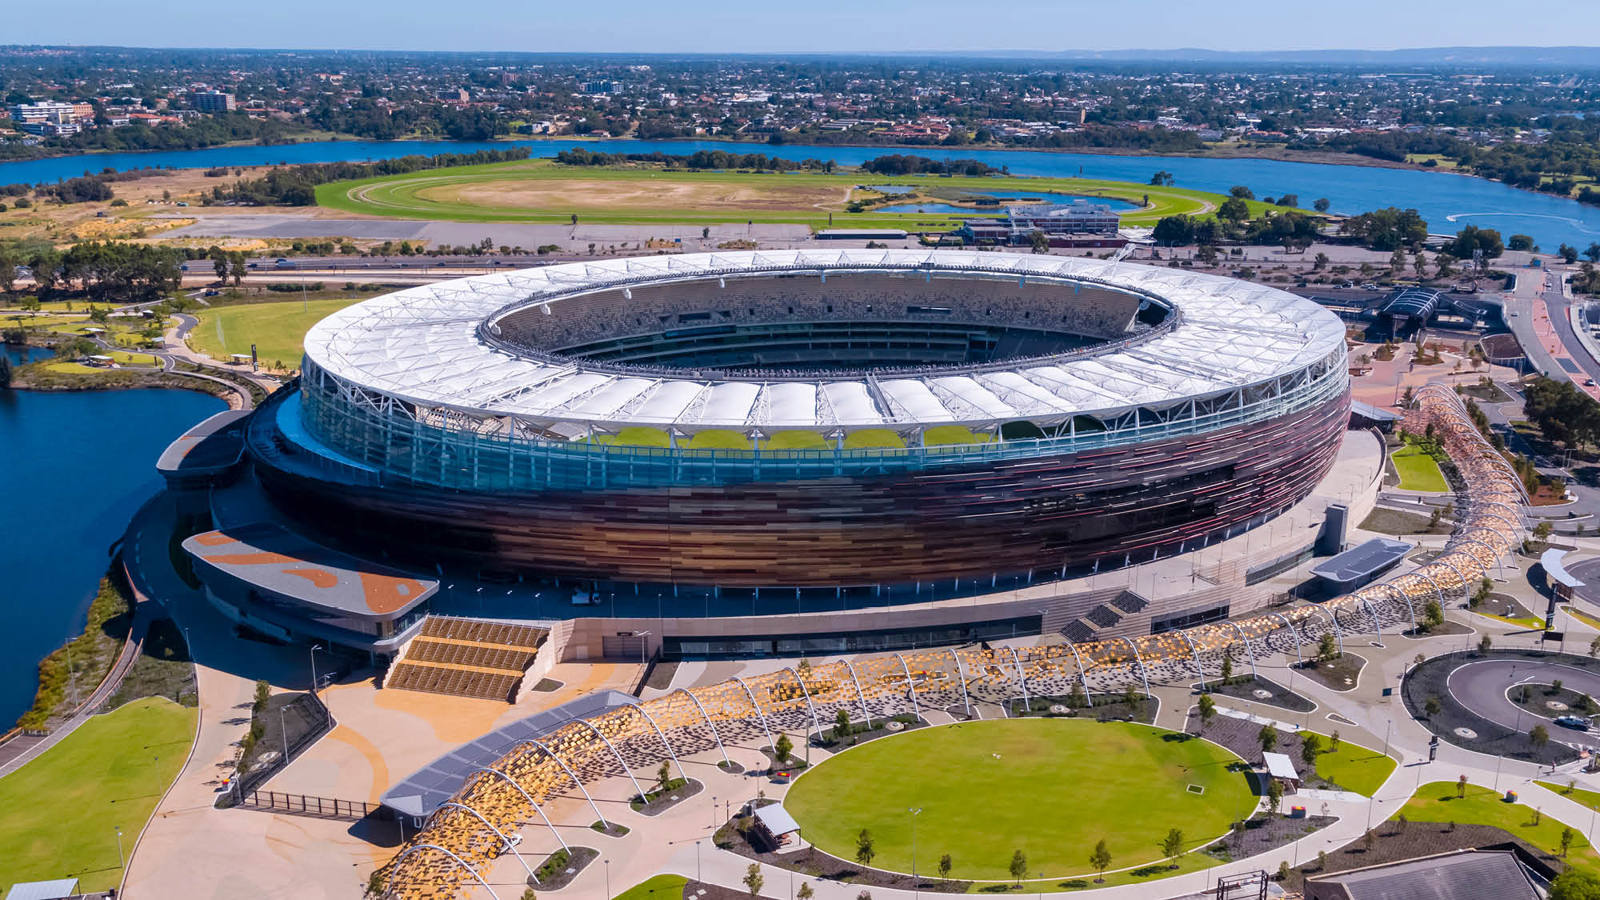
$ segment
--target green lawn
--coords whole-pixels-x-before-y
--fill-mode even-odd
[[[1600,630],[1600,620],[1572,606],[1562,606],[1561,609],[1574,619],[1582,622],[1592,628]]]
[[[76,876],[85,890],[104,890],[120,882],[116,828],[122,828],[124,852],[128,851],[159,800],[181,768],[193,738],[196,710],[179,706],[161,697],[135,701],[109,714],[93,718],[35,760],[0,781],[0,852],[0,884]]]
[[[1485,787],[1469,786],[1463,799],[1456,798],[1456,782],[1434,782],[1423,785],[1401,811],[1410,821],[1489,825],[1503,829],[1546,851],[1559,853],[1560,835],[1566,824],[1544,814],[1539,824],[1533,824],[1533,809],[1521,803],[1511,804],[1501,800],[1503,795]],[[1575,836],[1568,861],[1571,866],[1600,876],[1600,857],[1584,838],[1581,830],[1574,825]]]
[[[1316,773],[1319,777],[1337,784],[1345,789],[1371,797],[1378,790],[1397,766],[1396,760],[1376,750],[1341,740],[1338,751],[1319,754],[1316,761]],[[1324,748],[1328,745],[1328,735],[1322,735]]]
[[[660,874],[652,877],[618,895],[614,900],[682,900],[683,890],[689,880],[681,875]]]
[[[1408,444],[1391,453],[1391,458],[1399,475],[1401,489],[1434,492],[1443,492],[1449,489],[1436,461],[1418,446],[1414,444]]]
[[[264,367],[280,362],[288,369],[298,368],[303,352],[303,336],[313,325],[330,314],[365,299],[360,297],[311,300],[303,304],[298,300],[270,303],[248,304],[191,310],[200,320],[187,338],[195,350],[208,354],[219,361],[227,362],[231,353],[249,354],[252,343],[256,344],[259,360]]]
[[[1567,793],[1567,786],[1563,783],[1542,780],[1535,783],[1574,802],[1593,810],[1600,811],[1600,793],[1582,788],[1574,788],[1571,793]]]
[[[822,227],[897,227],[952,228],[981,210],[944,213],[845,211],[854,186],[865,183],[910,185],[945,193],[965,191],[1016,192],[1018,196],[1050,192],[1109,197],[1142,205],[1121,215],[1124,225],[1152,225],[1165,215],[1208,215],[1227,197],[1184,188],[1076,178],[876,177],[860,173],[709,171],[668,170],[650,166],[568,167],[544,159],[440,169],[319,185],[316,200],[324,207],[358,213],[481,222],[567,222],[573,214],[590,223],[720,224],[732,221],[799,223]],[[1251,201],[1253,215],[1269,207]],[[556,181],[571,181],[573,188],[562,190]]]
[[[927,729],[870,742],[822,762],[796,780],[785,804],[803,827],[804,839],[841,858],[853,861],[858,831],[868,828],[875,842],[874,868],[911,871],[911,823],[907,808],[923,809],[915,821],[919,872],[930,872],[943,852],[953,856],[952,878],[1005,880],[1014,849],[1026,853],[1030,872],[1056,878],[1094,874],[1087,859],[1097,840],[1106,839],[1116,870],[1161,860],[1160,843],[1173,826],[1184,830],[1187,850],[1226,833],[1230,823],[1256,806],[1245,775],[1228,770],[1238,759],[1217,745],[1143,725],[1062,719],[987,720]],[[1203,788],[1203,795],[1187,791],[1189,784]]]

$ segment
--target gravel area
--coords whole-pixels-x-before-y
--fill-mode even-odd
[[[1551,685],[1531,683],[1520,686],[1526,689],[1526,700],[1522,689],[1512,689],[1507,694],[1513,703],[1530,713],[1550,719],[1565,715],[1589,716],[1597,711],[1594,699],[1579,692],[1564,687],[1557,692]]]
[[[1073,708],[1066,697],[1042,696],[1031,696],[1027,708],[1023,707],[1020,699],[1012,701],[1009,710],[1012,717],[1034,716],[1039,717],[1094,718],[1098,721],[1130,721],[1152,724],[1159,707],[1159,701],[1140,693],[1138,702],[1129,705],[1124,694],[1102,695],[1093,696],[1091,708]]]
[[[1337,817],[1312,815],[1296,819],[1286,815],[1270,816],[1262,815],[1247,821],[1243,836],[1231,835],[1204,851],[1209,855],[1222,860],[1244,859],[1268,852],[1298,840],[1337,821]],[[1292,805],[1293,797],[1286,797],[1283,804],[1286,809]]]
[[[1296,713],[1306,713],[1315,709],[1315,704],[1307,698],[1263,677],[1235,676],[1226,685],[1219,681],[1206,683],[1208,690],[1213,695],[1247,700],[1254,703],[1272,706]],[[1264,692],[1269,696],[1263,697],[1257,692]]]
[[[1555,871],[1565,869],[1565,863],[1557,857],[1523,841],[1510,833],[1492,826],[1425,822],[1410,822],[1402,830],[1394,820],[1376,826],[1373,848],[1367,851],[1365,838],[1360,838],[1326,855],[1326,867],[1314,859],[1294,870],[1298,876],[1328,874],[1472,848],[1517,849],[1521,855]],[[1299,888],[1299,877],[1292,877],[1286,888]]]
[[[648,806],[639,803],[637,795],[630,803],[631,808],[647,817],[659,815],[703,791],[703,784],[698,780],[690,779],[685,783],[683,778],[671,779],[672,788],[664,792],[658,788],[648,791],[647,796],[650,802]]]
[[[900,714],[887,719],[874,717],[872,728],[867,728],[864,723],[852,722],[850,733],[844,736],[842,746],[849,747],[890,735],[927,726],[927,722],[908,714]],[[814,742],[820,747],[831,750],[841,746],[841,742],[835,735],[835,727],[824,728],[823,739]],[[770,760],[771,754],[763,747],[763,752]]]
[[[1436,657],[1409,669],[1400,691],[1408,712],[1423,726],[1446,741],[1473,751],[1548,765],[1565,763],[1577,759],[1577,751],[1554,740],[1539,748],[1534,747],[1526,735],[1483,718],[1456,701],[1447,687],[1449,674],[1465,663],[1486,658],[1483,654],[1471,651]],[[1494,658],[1556,661],[1583,668],[1600,670],[1600,661],[1584,657],[1524,650],[1495,650],[1487,656]],[[1432,717],[1426,714],[1426,702],[1431,697],[1439,698],[1441,711]],[[1464,729],[1475,736],[1465,738],[1458,729]]]
[[[965,893],[972,884],[968,881],[943,881],[920,873],[918,878],[863,867],[857,863],[840,859],[812,847],[781,852],[767,852],[752,845],[745,837],[750,816],[740,815],[716,833],[715,842],[718,847],[763,863],[792,870],[812,878],[860,884],[864,886],[951,893]],[[741,894],[742,900],[749,900],[748,894]]]
[[[569,855],[566,851],[558,851],[550,856],[535,870],[540,879],[539,891],[553,891],[565,887],[599,856],[598,851],[589,847],[571,846]]]

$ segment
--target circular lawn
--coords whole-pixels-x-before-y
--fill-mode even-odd
[[[1241,760],[1216,744],[1143,725],[1066,719],[1031,718],[972,722],[917,730],[863,744],[812,767],[790,787],[784,804],[802,827],[802,837],[827,853],[854,862],[859,831],[868,829],[874,844],[873,868],[909,873],[912,868],[912,809],[923,810],[916,818],[916,870],[932,876],[943,853],[952,856],[952,879],[1007,881],[1014,850],[1026,853],[1029,878],[1093,874],[1088,861],[1096,842],[1104,838],[1112,855],[1111,870],[1135,866],[1163,859],[1161,844],[1172,827],[1183,830],[1185,851],[1225,834],[1233,820],[1246,817],[1256,804],[1245,773],[1229,769]]]

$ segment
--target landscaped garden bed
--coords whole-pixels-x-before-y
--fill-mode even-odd
[[[1332,690],[1343,692],[1351,691],[1357,686],[1359,675],[1366,661],[1363,657],[1346,652],[1327,659],[1309,660],[1295,667],[1304,676],[1315,680]]]
[[[1206,691],[1214,695],[1245,700],[1253,703],[1277,707],[1291,712],[1304,713],[1314,710],[1317,706],[1312,701],[1264,677],[1246,675],[1232,677],[1226,681],[1219,680],[1206,682]]]
[[[1580,692],[1554,684],[1525,683],[1512,687],[1507,693],[1512,703],[1533,715],[1549,719],[1567,715],[1586,717],[1598,711],[1594,698]]]
[[[911,714],[899,714],[891,717],[874,717],[870,726],[864,722],[837,723],[824,731],[820,739],[814,739],[814,745],[831,751],[854,746],[894,734],[927,726],[927,722]]]
[[[699,780],[678,777],[669,779],[663,784],[659,778],[653,789],[647,789],[644,799],[648,800],[648,804],[643,802],[637,794],[630,801],[630,807],[635,811],[648,816],[658,815],[701,793],[705,789]]]
[[[599,852],[591,847],[573,846],[567,849],[557,850],[534,870],[539,881],[537,891],[553,891],[564,887],[577,877],[587,866],[599,857]]]
[[[1025,707],[1019,697],[1010,703],[1009,714],[1015,718],[1034,716],[1050,718],[1092,718],[1101,722],[1126,721],[1152,724],[1159,709],[1159,700],[1145,693],[1129,692],[1088,696],[1076,692],[1065,696],[1030,696]]]

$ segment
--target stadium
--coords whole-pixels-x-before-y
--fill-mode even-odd
[[[1171,555],[1262,524],[1306,496],[1333,463],[1349,413],[1343,324],[1316,304],[1263,285],[1113,261],[991,253],[849,250],[703,254],[558,265],[406,289],[341,310],[309,332],[299,389],[279,392],[252,421],[248,443],[261,486],[298,527],[421,569],[464,569],[488,578],[557,578],[612,592],[776,596],[865,594],[884,604],[1048,581]]]

